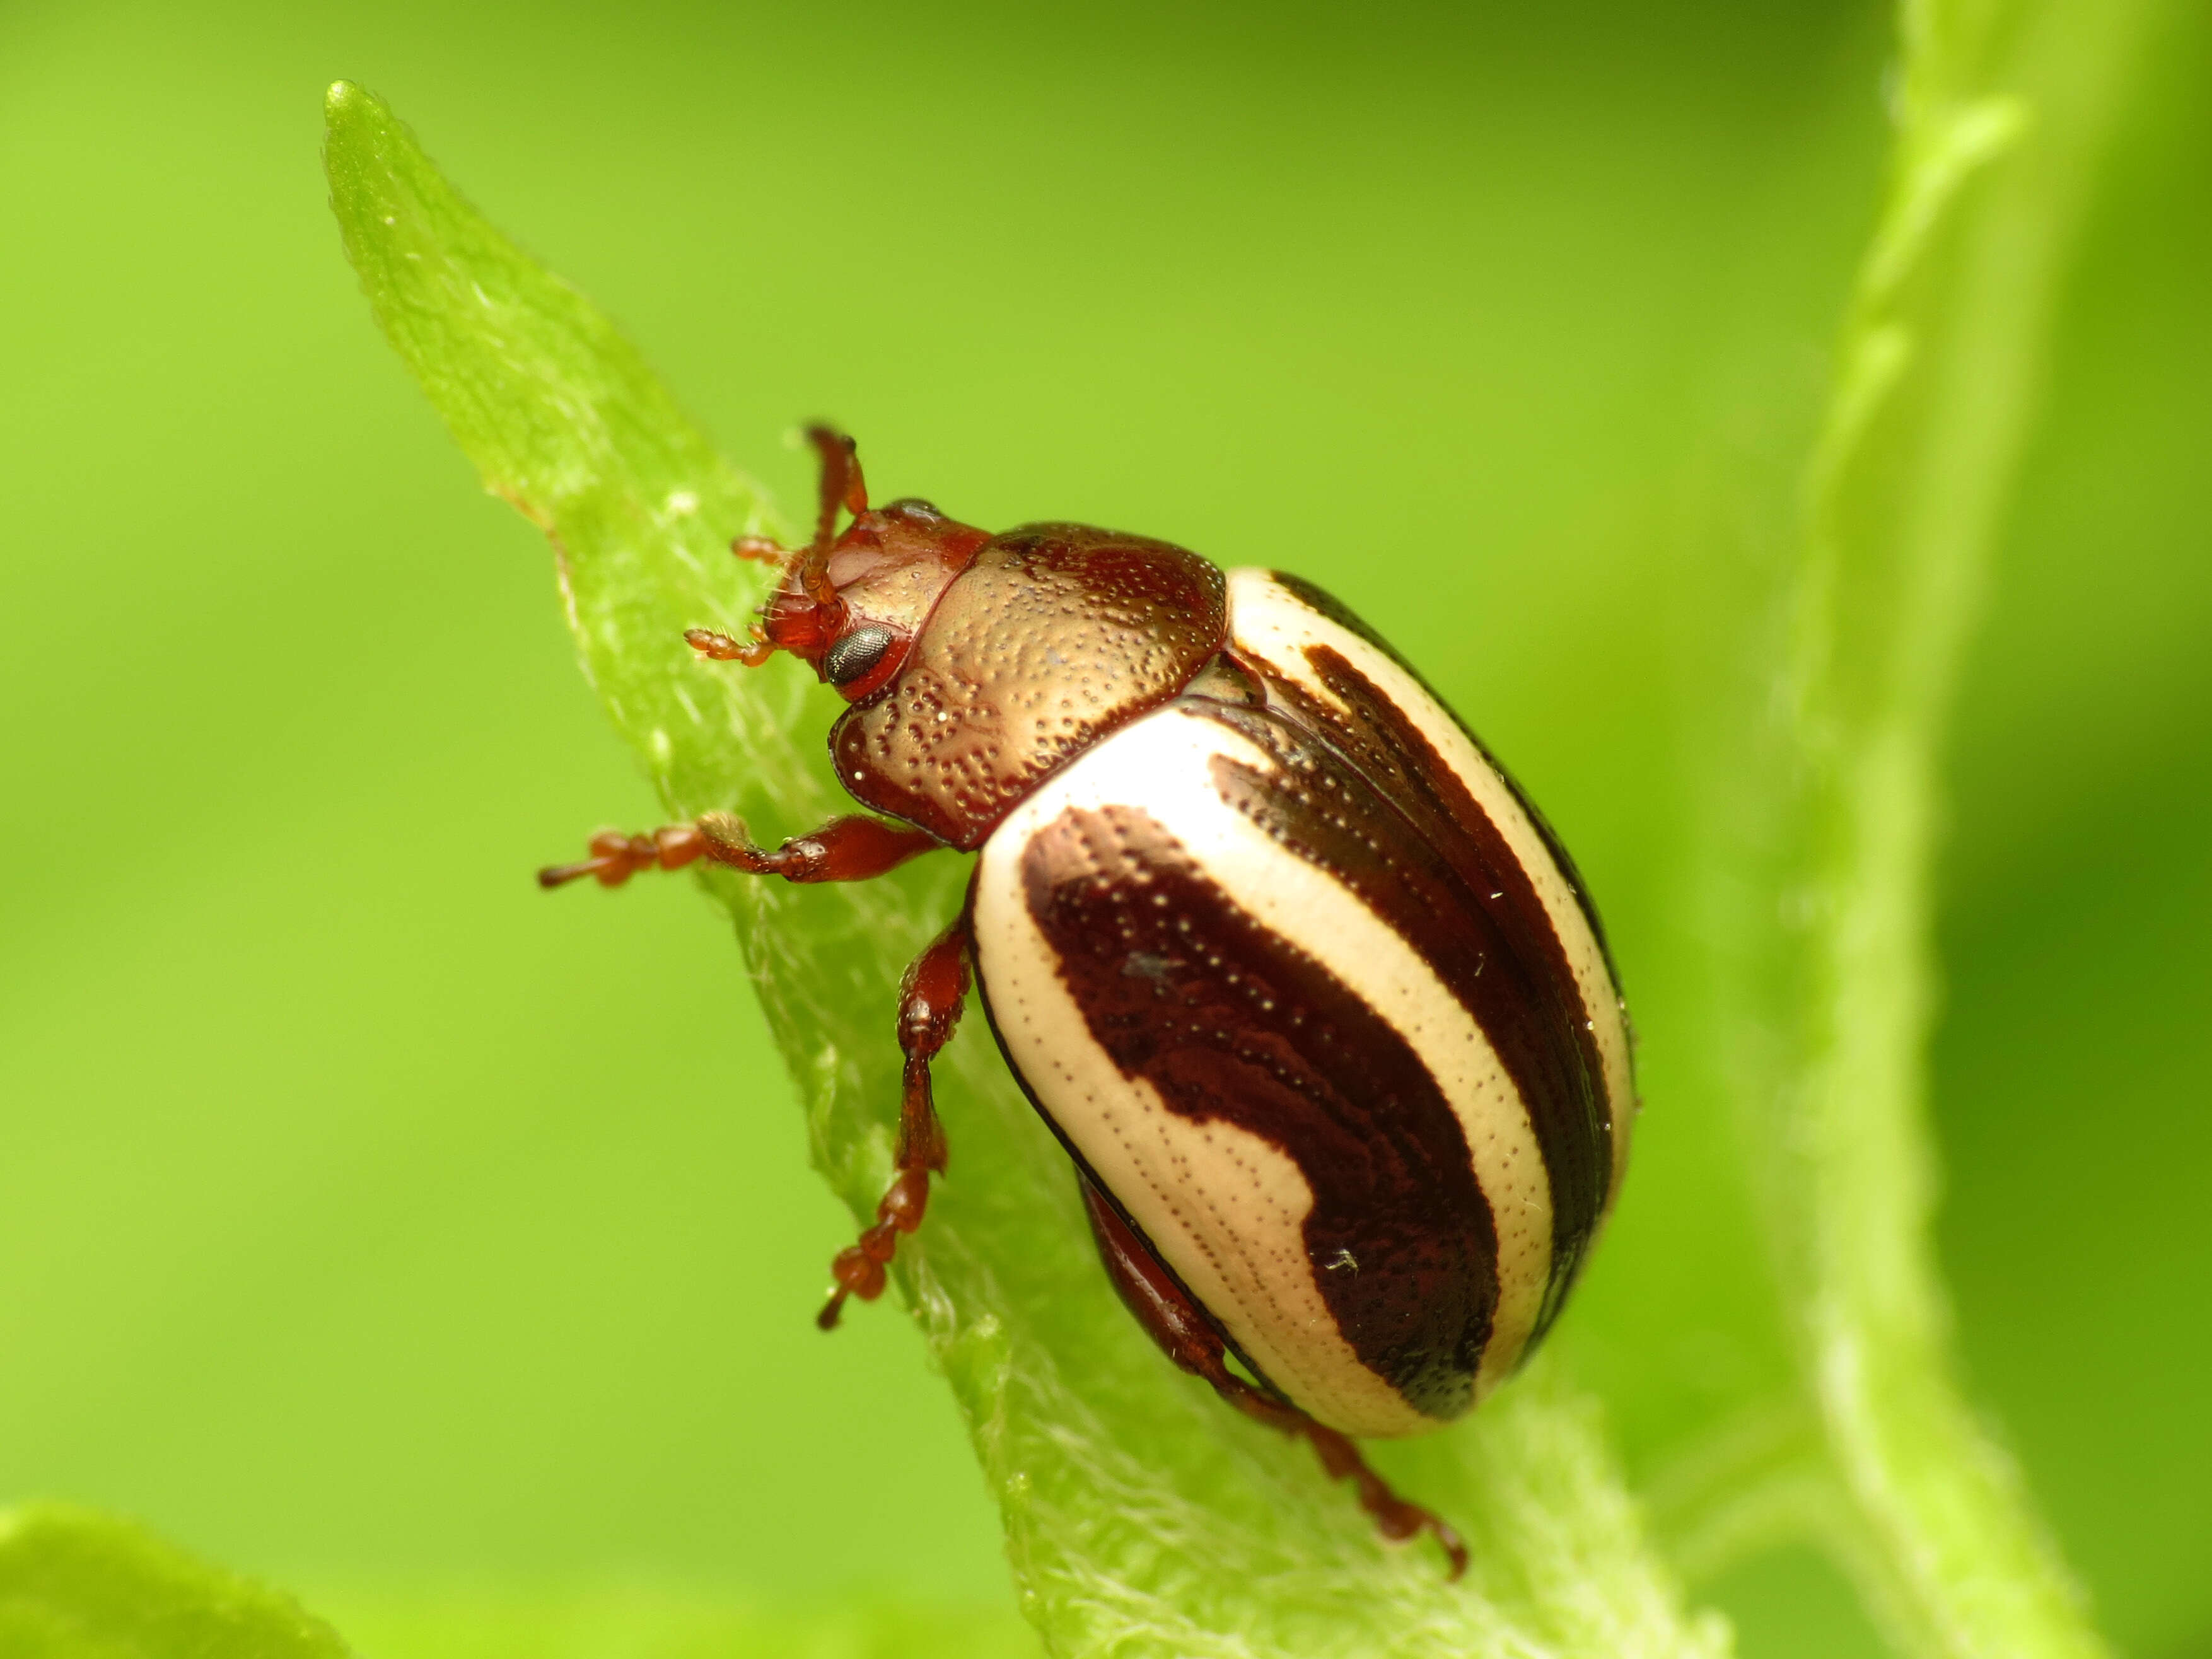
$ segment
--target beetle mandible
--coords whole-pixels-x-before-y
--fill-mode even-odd
[[[1462,1571],[1467,1552],[1443,1520],[1395,1494],[1362,1461],[1351,1437],[1418,1434],[1459,1417],[1516,1366],[1553,1322],[1620,1182],[1635,1102],[1627,1018],[1599,922],[1568,854],[1513,781],[1404,659],[1334,598],[1291,574],[1218,567],[1168,542],[1067,523],[1030,524],[994,536],[910,498],[872,509],[852,440],[821,426],[818,524],[804,550],[743,538],[732,550],[782,568],[748,640],[695,629],[686,637],[705,658],[757,665],[782,650],[808,663],[848,702],[829,740],[841,782],[870,813],[847,815],[769,851],[726,814],[639,836],[603,831],[583,861],[540,872],[544,886],[709,860],[799,883],[867,880],[929,851],[979,852],[961,912],[908,968],[897,1008],[904,1076],[896,1176],[858,1242],[838,1254],[821,1326],[833,1328],[848,1296],[878,1297],[900,1235],[917,1229],[947,1154],[929,1078],[975,976],[999,1047],[1030,1100],[1071,1155],[1103,1265],[1125,1303],[1170,1358],[1253,1418],[1310,1441],[1392,1540],[1431,1533]]]

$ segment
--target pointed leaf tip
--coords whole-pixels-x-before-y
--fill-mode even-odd
[[[392,118],[388,106],[358,83],[344,78],[334,81],[326,90],[324,101],[326,134],[335,138],[344,128],[366,125],[391,125]]]

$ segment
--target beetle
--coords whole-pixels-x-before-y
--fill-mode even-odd
[[[961,911],[907,970],[896,1012],[904,1069],[896,1171],[870,1226],[835,1259],[825,1329],[848,1298],[879,1296],[900,1236],[916,1231],[947,1154],[929,1074],[974,981],[1006,1064],[1073,1163],[1102,1261],[1125,1304],[1171,1359],[1249,1416],[1310,1441],[1393,1540],[1430,1533],[1463,1571],[1466,1548],[1440,1516],[1398,1496],[1361,1460],[1352,1437],[1419,1434],[1458,1418],[1517,1366],[1554,1320],[1620,1183],[1635,1105],[1628,1020],[1601,925],[1568,854],[1514,781],[1401,656],[1329,594],[1281,571],[1221,568],[1171,543],[1069,523],[1036,523],[994,536],[910,497],[872,508],[853,441],[818,426],[819,520],[804,550],[744,538],[732,550],[782,569],[746,640],[698,628],[685,636],[703,658],[757,665],[781,650],[805,661],[848,702],[829,738],[841,782],[864,808],[768,850],[727,814],[640,835],[601,831],[585,860],[539,872],[547,887],[708,860],[799,883],[866,880],[931,851],[978,854]]]

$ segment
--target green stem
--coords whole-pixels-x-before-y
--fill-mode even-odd
[[[1798,989],[1794,1074],[1747,1118],[1808,1390],[1845,1500],[1833,1542],[1901,1649],[1926,1655],[2085,1656],[2104,1652],[2007,1459],[1963,1401],[1951,1353],[1949,1316],[1929,1241],[1936,1179],[1924,1103],[1923,1059],[1934,1000],[1930,889],[1943,723],[2027,425],[2063,261],[2130,42],[2148,6],[2104,0],[1979,13],[1927,0],[1902,9],[1903,70],[1891,185],[1844,327],[1838,385],[1811,475],[1782,704],[1794,792],[1775,891],[1780,909],[1800,922],[1772,968]]]

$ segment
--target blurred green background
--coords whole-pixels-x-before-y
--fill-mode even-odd
[[[996,1528],[950,1404],[902,1318],[878,1309],[824,1340],[809,1319],[846,1218],[805,1169],[802,1127],[722,924],[681,882],[545,898],[527,877],[599,823],[656,816],[571,660],[539,538],[474,481],[367,318],[322,199],[319,94],[339,75],[387,96],[479,206],[621,318],[726,448],[798,506],[810,486],[786,429],[825,414],[859,433],[878,494],[922,493],[976,523],[1073,516],[1176,538],[1224,562],[1289,564],[1342,592],[1427,668],[1547,804],[1604,902],[1644,1031],[1644,1158],[1665,1160],[1670,1048],[1698,994],[1684,768],[1683,596],[1709,589],[1720,522],[1786,481],[1878,185],[1888,17],[1874,4],[1694,0],[1541,8],[954,4],[291,7],[15,3],[0,9],[0,1503],[44,1494],[127,1510],[228,1564],[335,1598],[567,1595],[615,1584],[774,1607],[863,1600],[1003,1604]],[[1959,720],[1941,924],[1949,995],[1934,1059],[1948,1194],[1940,1231],[1973,1393],[2003,1425],[2112,1636],[2152,1659],[2212,1654],[2212,17],[2176,3],[2142,54],[2066,287],[2048,392]],[[1791,1554],[1703,1588],[1738,1618],[1747,1655],[1861,1653],[1873,1639],[1827,1569]],[[1634,1366],[1632,1282],[1600,1261],[1571,1341],[1609,1376]],[[1616,1403],[1631,1461],[1657,1431]]]

